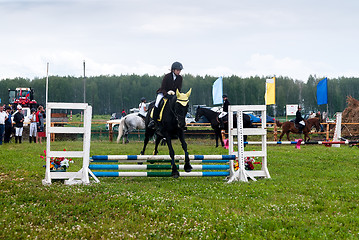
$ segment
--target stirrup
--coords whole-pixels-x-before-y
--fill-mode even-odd
[[[156,124],[155,120],[152,119],[149,123],[148,126],[148,128],[155,129]]]

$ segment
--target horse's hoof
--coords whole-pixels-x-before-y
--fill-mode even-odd
[[[142,151],[141,150],[140,155],[144,155],[144,152]]]
[[[172,171],[171,176],[174,178],[179,178],[179,172],[177,171]]]
[[[185,172],[191,172],[193,168],[192,167],[190,163],[185,163],[184,168]]]

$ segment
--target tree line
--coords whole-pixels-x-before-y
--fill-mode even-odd
[[[141,97],[145,97],[148,102],[154,100],[156,95],[156,91],[161,84],[163,76],[138,75],[133,74],[131,75],[109,76],[111,75],[102,76],[86,77],[85,81],[86,93],[86,102],[93,106],[93,114],[110,114],[116,112],[120,112],[123,108],[127,112],[132,108],[137,108],[140,101]],[[323,79],[315,76],[309,76],[307,83],[282,76],[276,78],[276,105],[267,107],[269,115],[285,116],[285,106],[288,104],[301,104],[305,112],[314,111],[326,111],[327,105],[317,105],[316,96],[316,87],[319,81]],[[255,76],[246,78],[235,76],[223,77],[223,92],[227,94],[232,105],[261,105],[265,104],[264,96],[265,94],[265,80],[272,77],[263,77]],[[80,77],[66,76],[49,76],[49,93],[48,100],[55,102],[84,102],[84,79]],[[346,105],[346,97],[351,96],[357,99],[359,98],[359,78],[341,77],[337,78],[328,79],[328,99],[329,115],[333,115],[336,112],[345,110]],[[213,106],[212,93],[212,86],[217,77],[209,76],[195,76],[188,74],[184,74],[183,79],[182,93],[192,88],[192,93],[190,99],[191,106],[196,105],[202,105]],[[8,103],[8,89],[14,89],[18,87],[30,87],[34,89],[34,96],[38,103],[45,104],[45,88],[46,78],[36,78],[32,79],[20,78],[4,79],[0,81],[0,96],[2,104]]]

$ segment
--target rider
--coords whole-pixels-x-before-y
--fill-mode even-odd
[[[141,103],[139,105],[139,116],[145,118],[147,114],[146,102],[146,98],[142,97],[141,99]]]
[[[181,92],[182,82],[182,77],[180,74],[181,70],[183,69],[183,65],[179,62],[174,62],[171,67],[171,72],[165,75],[162,81],[161,87],[157,90],[157,95],[153,112],[153,117],[150,122],[149,121],[148,127],[154,129],[157,123],[159,115],[160,110],[159,109],[159,104],[161,100],[164,96],[170,95],[174,95],[177,89]]]
[[[223,129],[224,129],[224,123],[223,118],[227,115],[228,111],[228,107],[230,104],[229,100],[228,102],[228,98],[227,94],[223,94],[223,112],[220,112],[222,113],[218,116],[220,123],[220,128]]]
[[[298,109],[296,113],[295,124],[297,125],[299,132],[303,132],[302,131],[305,126],[305,123],[301,113],[301,108],[302,110],[301,106],[298,106]]]

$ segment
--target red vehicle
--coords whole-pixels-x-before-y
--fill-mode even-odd
[[[8,90],[9,92],[9,105],[10,103],[13,107],[13,109],[16,109],[16,106],[20,104],[23,107],[35,108],[37,107],[37,103],[35,99],[34,101],[33,95],[34,95],[33,89],[29,88],[17,88],[14,90]]]

